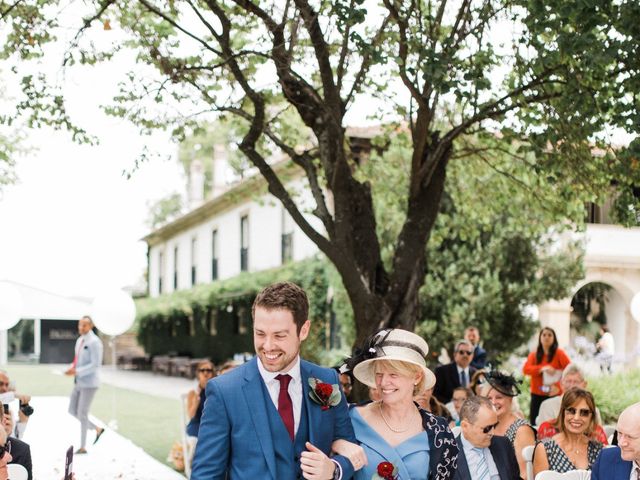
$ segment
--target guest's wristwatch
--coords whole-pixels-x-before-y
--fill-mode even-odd
[[[341,480],[341,469],[340,465],[336,462],[334,462],[335,464],[332,480]]]

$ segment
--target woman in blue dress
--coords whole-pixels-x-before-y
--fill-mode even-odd
[[[399,480],[446,480],[452,478],[456,467],[458,447],[445,419],[437,417],[422,409],[413,401],[413,397],[435,384],[435,376],[426,366],[425,357],[428,352],[428,346],[424,339],[413,333],[399,329],[389,329],[377,333],[367,343],[360,354],[349,360],[347,364],[352,370],[355,378],[366,385],[377,389],[381,400],[351,408],[350,414],[356,437],[366,456],[366,465],[354,474],[354,480],[388,479]],[[335,441],[333,447],[335,452],[349,457],[351,445],[343,441]]]

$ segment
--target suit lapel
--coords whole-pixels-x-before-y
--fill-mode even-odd
[[[243,388],[245,399],[249,408],[250,416],[253,423],[255,432],[261,447],[269,469],[272,478],[276,479],[276,471],[274,447],[265,402],[272,399],[265,397],[265,388],[263,380],[258,371],[257,364],[258,359],[254,358],[245,375],[245,381]],[[250,441],[250,439],[245,440]]]
[[[505,479],[509,478],[509,473],[506,469],[508,464],[508,462],[503,458],[504,452],[496,442],[494,442],[492,437],[492,441],[489,447],[492,456],[500,477],[501,479]]]
[[[303,400],[307,409],[307,413],[309,437],[309,442],[322,450],[323,440],[331,439],[330,430],[331,424],[326,420],[329,416],[329,412],[323,412],[320,406],[312,400],[309,394],[310,390],[309,379],[314,377],[310,363],[301,359],[301,376]]]
[[[456,477],[464,480],[471,479],[471,477],[462,442],[460,434],[456,439],[456,442],[459,447],[459,451],[457,461],[457,473],[460,477]]]

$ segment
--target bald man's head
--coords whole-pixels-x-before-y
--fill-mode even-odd
[[[618,444],[621,450],[621,456],[623,460],[640,462],[640,401],[626,408],[621,414],[618,419],[617,425],[618,437]]]

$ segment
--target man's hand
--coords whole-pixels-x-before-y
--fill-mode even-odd
[[[336,465],[326,454],[307,441],[305,445],[308,451],[302,452],[300,461],[303,474],[303,477],[308,480],[329,480],[333,479],[333,475]]]
[[[65,375],[69,375],[74,376],[76,373],[75,367],[71,366],[68,370],[65,371]]]
[[[339,455],[343,456],[349,459],[356,471],[368,464],[368,460],[363,448],[359,445],[353,443],[343,439],[338,439],[333,442],[332,447],[332,451]]]
[[[17,394],[16,393],[16,398],[18,398],[20,402],[24,405],[24,404],[28,404],[30,402],[31,398],[29,395]]]

